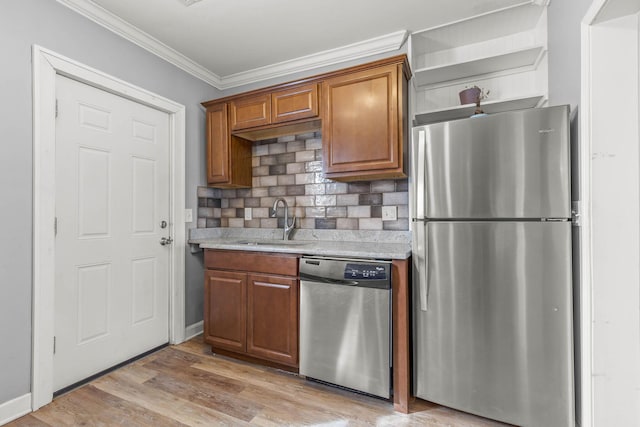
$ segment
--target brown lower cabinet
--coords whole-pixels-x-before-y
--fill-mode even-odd
[[[248,274],[247,311],[247,325],[246,350],[248,354],[268,360],[298,367],[298,282],[297,278],[258,274]]]
[[[205,342],[219,348],[240,352],[246,352],[246,318],[247,306],[246,302],[247,286],[247,273],[242,273],[214,270],[205,270],[204,336]]]
[[[207,268],[205,272],[204,339],[215,350],[225,350],[241,355],[294,368],[298,368],[298,298],[297,257],[288,255],[230,251],[205,250],[205,264]]]
[[[297,372],[298,364],[298,335],[299,319],[298,312],[299,300],[298,255],[205,249],[205,269],[204,340],[217,352],[281,367]],[[411,291],[409,277],[411,259],[394,259],[392,263],[392,286],[393,362],[393,402],[396,411],[408,413],[410,400],[410,324],[411,314],[410,297]]]

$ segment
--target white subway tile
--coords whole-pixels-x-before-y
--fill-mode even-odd
[[[369,206],[348,206],[347,209],[347,213],[348,217],[353,218],[366,218],[371,217],[371,207]]]
[[[389,193],[383,193],[383,205],[404,205],[408,204],[408,192],[393,192]]]
[[[383,222],[381,218],[360,218],[359,221],[359,229],[362,230],[382,230],[383,228]]]

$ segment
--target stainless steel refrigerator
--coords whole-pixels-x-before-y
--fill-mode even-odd
[[[515,111],[413,128],[411,193],[413,246],[413,274],[414,392],[417,397],[481,416],[521,426],[574,426],[573,344],[572,315],[570,156],[568,105]]]

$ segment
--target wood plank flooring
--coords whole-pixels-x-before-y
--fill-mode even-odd
[[[203,344],[201,336],[179,345],[168,347],[97,379],[56,399],[51,404],[6,425],[13,427],[110,426],[241,426],[246,425],[267,427],[313,425],[326,427],[357,426],[371,426],[496,427],[502,424],[421,401],[412,403],[410,414],[394,413],[392,403],[304,380],[292,374],[211,354],[209,347]]]

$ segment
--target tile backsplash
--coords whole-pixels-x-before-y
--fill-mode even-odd
[[[380,230],[408,230],[408,179],[382,180],[347,183],[335,181],[325,178],[322,172],[322,146],[320,133],[315,132],[257,142],[253,144],[252,163],[253,170],[252,189],[217,189],[206,187],[198,187],[198,228],[232,227],[239,228],[282,228],[284,221],[284,208],[280,204],[276,218],[270,218],[269,212],[275,200],[282,196],[289,204],[289,217],[295,214],[296,228],[311,229]],[[382,206],[396,212],[397,220],[382,220]],[[245,210],[250,208],[252,220],[245,220]]]

